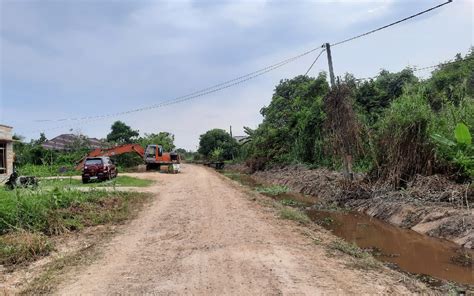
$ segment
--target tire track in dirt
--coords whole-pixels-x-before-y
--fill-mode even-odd
[[[183,173],[175,175],[154,173],[140,174],[144,177],[161,181],[151,188],[156,194],[154,202],[104,247],[104,257],[75,274],[70,274],[56,292],[61,295],[148,294],[168,295],[173,294],[204,295],[236,294],[241,295],[258,295],[375,294],[387,293],[407,294],[411,292],[390,273],[348,269],[343,259],[328,257],[324,249],[314,244],[307,238],[293,231],[289,222],[278,220],[272,213],[263,211],[247,198],[247,193],[222,178],[215,172],[207,168],[191,165],[183,165]]]

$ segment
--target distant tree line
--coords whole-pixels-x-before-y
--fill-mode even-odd
[[[68,145],[65,150],[52,150],[43,148],[42,144],[47,141],[46,136],[42,132],[38,139],[33,139],[29,142],[25,142],[23,137],[18,135],[14,135],[14,141],[15,164],[22,171],[33,174],[36,171],[31,169],[31,166],[47,166],[56,171],[62,167],[65,167],[71,170],[75,164],[91,151],[87,137],[80,135],[76,135],[74,142]],[[149,144],[158,144],[162,145],[165,151],[171,151],[175,149],[174,139],[174,135],[168,132],[146,133],[141,137],[139,131],[133,129],[122,121],[116,121],[111,125],[111,130],[104,140],[104,142],[112,146],[130,143],[137,143],[145,147]],[[141,157],[133,153],[124,154],[112,157],[118,165],[122,167],[131,167],[143,163]]]

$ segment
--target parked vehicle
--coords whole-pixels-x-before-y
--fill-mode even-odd
[[[82,172],[82,181],[84,184],[89,182],[92,180],[98,180],[100,181],[109,180],[118,176],[118,171],[115,165],[109,157],[87,157],[84,161]]]
[[[181,160],[179,154],[175,152],[164,152],[162,145],[153,144],[149,145],[145,148],[138,144],[125,144],[107,149],[102,149],[98,148],[90,152],[84,159],[80,161],[77,167],[78,170],[84,166],[84,162],[88,159],[112,156],[132,152],[138,154],[144,161],[147,170],[160,170],[162,166],[167,168],[167,171],[171,173],[176,173],[180,172],[180,164]]]

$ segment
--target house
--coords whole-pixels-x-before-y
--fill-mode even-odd
[[[3,180],[13,172],[13,162],[14,158],[13,149],[12,127],[0,124],[0,180]]]
[[[43,143],[42,147],[49,150],[66,151],[71,150],[74,146],[81,145],[86,146],[92,150],[98,148],[103,148],[108,147],[111,145],[96,138],[88,138],[84,136],[80,135],[70,134],[62,134],[54,138]]]

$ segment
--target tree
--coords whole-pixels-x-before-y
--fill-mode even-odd
[[[44,133],[40,133],[40,135],[39,139],[35,140],[34,143],[36,145],[40,145],[46,142],[47,140],[47,139]]]
[[[171,151],[175,149],[174,140],[174,135],[170,133],[166,132],[160,132],[157,134],[153,133],[149,134],[145,134],[145,136],[140,138],[138,142],[144,147],[151,144],[157,144],[162,145],[164,151]]]
[[[130,126],[126,125],[124,122],[120,121],[115,121],[111,127],[111,131],[107,136],[107,141],[116,143],[121,144],[131,143],[135,141],[139,134],[138,130],[132,130]]]
[[[276,87],[270,105],[261,109],[261,113],[264,118],[263,123],[254,131],[247,130],[251,133],[251,139],[249,152],[252,157],[278,162],[289,162],[294,161],[315,162],[321,154],[322,144],[321,140],[323,128],[324,114],[322,100],[329,90],[329,86],[327,82],[325,73],[320,73],[317,78],[300,75],[292,79],[283,80]]]
[[[237,155],[239,150],[239,146],[236,140],[230,136],[231,135],[224,130],[220,129],[213,129],[208,131],[204,134],[200,136],[200,140],[198,152],[208,158],[211,158],[214,154],[214,159],[218,155],[220,159],[227,160],[233,159]]]

